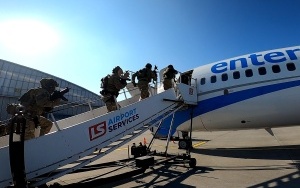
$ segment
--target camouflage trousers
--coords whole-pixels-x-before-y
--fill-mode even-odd
[[[140,89],[141,93],[141,99],[144,99],[149,97],[150,96],[149,89],[149,83],[146,81],[139,81],[138,84],[138,88]]]
[[[118,104],[116,102],[113,96],[114,95],[108,94],[107,95],[103,95],[103,101],[105,102],[107,109],[108,112],[114,111],[118,109],[117,106],[117,104],[120,110],[121,106]]]
[[[164,79],[163,84],[164,90],[167,90],[173,87],[173,84],[171,79]]]
[[[36,125],[31,117],[26,117],[26,126],[24,139],[27,140],[34,138],[35,138],[35,133]],[[51,121],[46,118],[42,116],[38,116],[38,120],[40,128],[40,136],[42,136],[50,132],[50,131],[52,127],[52,121]]]

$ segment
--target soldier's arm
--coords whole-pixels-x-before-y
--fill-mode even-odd
[[[127,84],[125,80],[125,82],[121,82],[120,80],[121,79],[117,77],[115,78],[114,79],[114,84],[117,90],[118,89],[119,90],[124,88]]]
[[[151,72],[151,76],[153,80],[153,81],[157,81],[157,74],[155,70]]]
[[[38,106],[47,107],[53,107],[59,104],[60,102],[60,98],[57,99],[53,101],[50,100],[50,94],[48,92],[44,91],[39,93],[38,93],[35,98],[36,102],[36,103]]]
[[[133,74],[132,75],[131,81],[134,83],[135,83],[135,79],[137,75],[137,72]]]

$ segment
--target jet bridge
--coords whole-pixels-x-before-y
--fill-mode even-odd
[[[171,89],[150,97],[141,101],[135,102],[116,111],[109,113],[101,114],[99,109],[62,120],[54,123],[59,129],[44,136],[25,141],[24,146],[24,163],[25,165],[24,174],[31,187],[39,186],[81,168],[111,152],[135,138],[153,126],[157,126],[162,120],[173,114],[178,110],[185,106],[185,102],[195,104],[197,99],[197,95],[196,88],[186,85],[178,87],[181,94],[180,100],[176,95],[175,90]],[[0,176],[0,187],[4,187],[13,185],[13,178],[11,172],[9,150],[9,146],[0,148],[0,159],[1,163]],[[195,92],[190,91],[195,90]]]

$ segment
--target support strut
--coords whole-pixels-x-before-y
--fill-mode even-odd
[[[9,145],[9,153],[11,170],[12,178],[13,176],[14,187],[20,188],[24,188],[27,187],[26,175],[25,172],[24,151],[24,139],[26,123],[26,119],[24,118],[23,114],[19,113],[21,114],[16,114],[11,120],[10,124]]]

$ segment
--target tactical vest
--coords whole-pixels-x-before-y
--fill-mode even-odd
[[[149,80],[149,76],[148,76],[146,68],[142,68],[144,69],[139,70],[137,74],[137,79],[139,80],[143,80],[148,81]]]
[[[36,102],[35,101],[35,96],[37,92],[39,89],[37,88],[33,88],[29,90],[18,99],[19,102],[20,100],[20,104],[25,107],[34,106]]]

